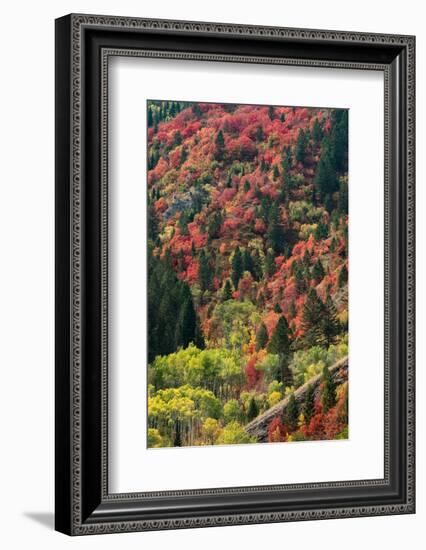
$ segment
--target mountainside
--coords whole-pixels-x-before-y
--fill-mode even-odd
[[[229,442],[248,442],[239,427],[313,376],[334,360],[347,354],[348,206],[348,111],[338,109],[328,109],[150,101],[148,105],[148,216],[149,253],[148,284],[150,400],[149,405],[150,446],[198,444]],[[299,424],[286,432],[300,432],[304,420],[299,418]],[[212,408],[204,410],[203,400],[210,399]],[[315,405],[321,408],[321,396]]]

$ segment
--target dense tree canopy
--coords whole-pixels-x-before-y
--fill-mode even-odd
[[[323,376],[320,389],[307,391],[303,404],[292,397],[286,417],[275,417],[268,429],[268,441],[276,442],[347,437],[347,384],[328,379],[324,369],[348,354],[348,110],[339,109],[223,104],[171,101],[149,101],[147,107],[148,145],[147,155],[148,313],[148,447],[249,443],[256,442],[245,430],[245,425],[316,376]]]

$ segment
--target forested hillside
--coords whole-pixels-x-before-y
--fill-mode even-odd
[[[148,134],[148,335],[149,359],[148,446],[153,447],[257,442],[244,426],[288,395],[291,403],[285,415],[274,417],[269,428],[269,441],[347,438],[347,380],[336,385],[327,368],[348,353],[348,110],[288,107],[149,101],[147,106]],[[291,397],[294,390],[322,372],[320,391],[307,392],[303,404]]]

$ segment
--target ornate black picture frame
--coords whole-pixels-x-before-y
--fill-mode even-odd
[[[407,36],[160,20],[73,14],[56,20],[56,440],[56,529],[70,535],[76,535],[243,524],[415,513],[414,395],[415,387],[414,358],[414,296],[415,38]],[[384,198],[385,214],[385,388],[384,479],[374,480],[265,486],[235,487],[147,493],[113,494],[108,493],[107,443],[108,365],[107,342],[107,227],[107,133],[108,111],[107,82],[108,58],[115,55],[160,58],[347,68],[383,71],[385,85],[385,172]]]

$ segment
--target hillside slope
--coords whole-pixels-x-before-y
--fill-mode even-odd
[[[321,371],[325,365],[347,354],[348,292],[348,178],[347,173],[348,111],[337,109],[149,101],[148,106],[148,254],[149,378],[150,382],[149,423],[153,436],[153,446],[215,443],[224,439],[223,431],[231,424],[244,440],[242,425]],[[211,392],[210,398],[219,402],[211,409],[201,412],[201,391]],[[206,436],[206,420],[217,422],[217,435]]]

